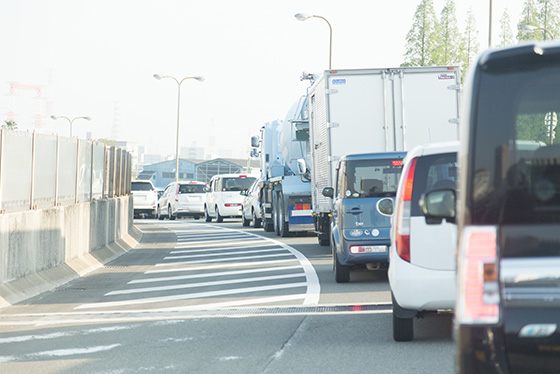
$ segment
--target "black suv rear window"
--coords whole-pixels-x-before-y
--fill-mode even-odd
[[[458,177],[457,170],[457,152],[448,153],[419,157],[417,161],[414,173],[412,196],[411,197],[411,216],[423,216],[419,203],[421,196],[428,191],[437,189],[450,188],[456,189]]]
[[[480,69],[479,79],[480,83],[478,101],[474,104],[476,108],[471,135],[475,140],[469,152],[469,179],[467,204],[472,201],[472,224],[524,223],[547,223],[560,222],[560,140],[556,136],[557,123],[560,110],[560,62],[557,54],[545,55],[526,56],[507,63],[489,63],[486,69]]]
[[[153,187],[151,183],[147,182],[132,182],[131,185],[131,190],[134,191],[148,191],[153,190]]]

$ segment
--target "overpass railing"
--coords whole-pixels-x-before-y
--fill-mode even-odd
[[[93,141],[27,132],[14,131],[2,129],[0,133],[0,213],[32,209],[41,209],[53,206],[65,205],[130,194],[131,168],[131,154],[125,150]]]

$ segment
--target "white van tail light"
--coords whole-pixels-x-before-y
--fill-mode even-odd
[[[417,158],[414,158],[406,165],[403,171],[404,183],[402,187],[402,191],[398,197],[399,201],[399,208],[397,212],[397,215],[395,231],[396,235],[395,242],[396,252],[398,253],[399,257],[408,262],[410,262],[410,227],[411,205],[411,201],[414,178],[414,175]]]
[[[462,324],[496,324],[499,319],[499,306],[500,298],[498,282],[497,243],[496,227],[492,226],[470,227],[466,225],[463,230],[459,251],[458,276],[458,286],[456,318]]]

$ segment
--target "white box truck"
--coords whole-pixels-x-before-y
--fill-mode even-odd
[[[458,132],[460,97],[460,69],[455,66],[437,67],[407,67],[383,69],[359,69],[326,71],[308,91],[312,204],[316,232],[321,245],[327,245],[332,241],[331,226],[333,222],[343,243],[336,243],[333,254],[339,251],[339,268],[349,267],[358,262],[378,268],[379,264],[388,261],[390,214],[379,213],[379,205],[386,207],[387,201],[379,203],[380,199],[393,199],[398,179],[399,156],[393,152],[405,152],[416,145],[458,139]],[[342,191],[337,188],[337,172],[340,168],[340,162],[348,162],[347,155],[370,154],[363,157],[370,160],[372,152],[378,154],[372,158],[380,159],[379,153],[387,153],[388,166],[378,167],[381,176],[360,175],[353,182],[358,190],[362,178],[364,184],[380,184],[376,188],[384,193],[368,194],[349,188]],[[376,250],[376,260],[368,260],[365,253],[350,254],[347,241],[355,241],[359,244],[360,240],[371,245],[365,249],[356,247],[356,251]],[[362,201],[365,205],[342,208],[352,212],[347,215],[345,210],[333,212],[336,201],[355,197],[352,204]],[[373,214],[380,214],[378,218],[366,219]],[[341,172],[338,183],[345,183]],[[344,270],[340,281],[347,281]],[[358,173],[364,169],[348,167]],[[332,190],[324,194],[325,187]],[[358,235],[359,230],[368,237]],[[356,162],[360,157],[351,157]],[[332,219],[333,213],[340,216]],[[369,221],[373,226],[367,227]],[[386,251],[379,250],[386,247]]]

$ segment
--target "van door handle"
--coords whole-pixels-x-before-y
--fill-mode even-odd
[[[358,214],[363,213],[363,210],[358,208],[354,208],[345,212],[347,213],[354,214]]]

